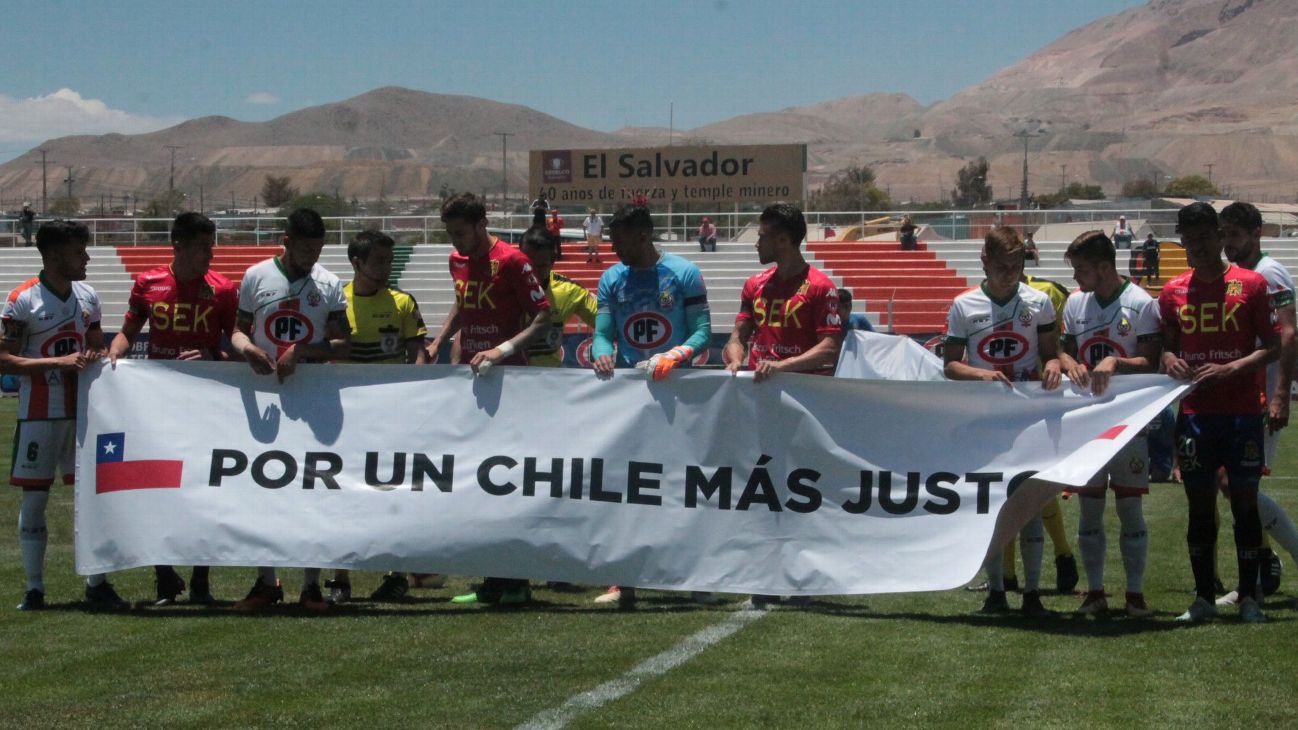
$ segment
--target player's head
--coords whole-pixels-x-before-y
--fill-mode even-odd
[[[841,318],[846,320],[852,310],[853,296],[850,290],[846,288],[838,288],[837,291],[839,306],[838,311]]]
[[[206,274],[210,266],[215,239],[216,225],[200,212],[185,212],[177,216],[173,221],[170,233],[173,255],[172,269],[177,278],[183,281],[188,281]]]
[[[799,251],[807,230],[806,222],[801,210],[789,204],[781,202],[767,206],[759,218],[759,224],[757,248],[760,263],[765,264],[776,262],[790,251]]]
[[[523,235],[520,241],[520,250],[529,258],[538,280],[542,283],[543,287],[548,285],[548,281],[553,265],[556,254],[555,238],[542,226],[532,226]]]
[[[1237,263],[1251,263],[1260,253],[1262,229],[1262,217],[1260,211],[1251,203],[1237,201],[1225,207],[1219,214],[1220,231],[1225,254],[1229,261]]]
[[[79,281],[86,279],[86,269],[89,259],[86,249],[90,236],[88,228],[79,222],[56,219],[42,223],[36,233],[36,246],[41,255],[44,269],[70,281]]]
[[[1180,242],[1186,253],[1187,260],[1191,268],[1209,267],[1214,268],[1220,265],[1220,261],[1222,246],[1218,214],[1212,206],[1203,202],[1196,202],[1179,209],[1177,217],[1177,232],[1180,237]]]
[[[357,280],[364,279],[366,283],[375,288],[387,286],[391,275],[395,243],[393,239],[381,231],[371,229],[359,232],[348,245],[348,257]]]
[[[619,208],[613,216],[609,224],[610,239],[614,251],[620,261],[628,266],[641,267],[647,265],[646,258],[653,255],[653,244],[654,224],[648,209],[642,206],[627,205]]]
[[[981,258],[989,289],[1000,294],[1010,293],[1022,278],[1025,258],[1025,247],[1016,229],[1009,227],[1001,226],[992,229],[985,235]]]
[[[1091,230],[1081,234],[1071,242],[1066,250],[1065,256],[1071,265],[1080,290],[1084,292],[1093,292],[1098,289],[1107,290],[1109,285],[1117,283],[1118,275],[1116,271],[1116,255],[1113,241],[1101,230]]]
[[[284,241],[285,254],[284,265],[299,274],[309,273],[318,260],[323,246],[326,233],[325,225],[319,213],[309,208],[300,208],[293,211],[287,218]]]
[[[454,195],[444,201],[441,210],[441,218],[453,245],[459,254],[465,256],[473,256],[485,251],[491,239],[486,231],[487,217],[485,204],[478,196],[470,192],[462,192]]]

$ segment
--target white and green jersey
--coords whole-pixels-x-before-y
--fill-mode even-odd
[[[948,315],[946,343],[965,346],[968,364],[976,368],[1000,371],[1012,380],[1040,380],[1039,361],[1040,338],[1054,336],[1055,310],[1048,295],[1024,283],[1019,283],[1016,290],[1007,300],[998,301],[989,294],[984,284],[960,294],[953,302]]]
[[[242,281],[239,292],[239,311],[241,316],[251,319],[253,324],[251,335],[254,344],[266,351],[273,359],[277,359],[290,347],[296,344],[313,344],[324,340],[327,322],[331,319],[339,320],[342,331],[350,331],[346,316],[347,304],[342,285],[337,277],[316,263],[308,274],[292,281],[288,278],[277,256],[249,267]]]
[[[1276,321],[1276,310],[1295,305],[1295,288],[1293,280],[1286,267],[1271,257],[1263,254],[1253,271],[1266,278],[1269,303],[1272,310],[1272,322]],[[1273,362],[1267,366],[1266,379],[1268,399],[1276,391],[1281,377],[1279,362]],[[1275,439],[1268,439],[1269,444]]]
[[[1068,298],[1063,311],[1063,339],[1075,344],[1078,357],[1088,368],[1093,368],[1108,355],[1128,358],[1136,356],[1138,342],[1160,338],[1160,318],[1157,302],[1143,289],[1124,280],[1112,297],[1106,300],[1094,292],[1075,291]]]

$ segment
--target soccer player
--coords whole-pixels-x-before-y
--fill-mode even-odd
[[[1295,340],[1295,292],[1293,280],[1285,266],[1261,251],[1262,215],[1253,204],[1235,201],[1219,213],[1224,252],[1228,261],[1261,274],[1266,280],[1273,316],[1280,329],[1280,352],[1278,361],[1270,364],[1266,370],[1266,392],[1269,396],[1264,454],[1266,467],[1276,464],[1277,432],[1288,425],[1290,405],[1290,384],[1293,380],[1298,344]],[[1298,563],[1298,530],[1283,509],[1267,495],[1259,491],[1257,499],[1260,518],[1266,533],[1279,542]],[[1279,586],[1279,559],[1264,545],[1261,560],[1264,585],[1270,584],[1269,592]],[[1218,605],[1236,603],[1239,597],[1229,594],[1218,601]]]
[[[438,351],[447,338],[459,333],[455,359],[467,362],[478,376],[484,376],[494,364],[527,365],[527,346],[549,328],[551,320],[550,305],[528,259],[522,252],[488,233],[485,203],[473,193],[459,193],[447,199],[442,206],[441,217],[455,250],[450,256],[449,267],[455,285],[456,299],[438,334],[427,347],[429,362],[435,362]],[[452,598],[455,603],[520,604],[530,601],[530,589],[527,580],[488,577],[476,591]]]
[[[765,208],[759,219],[757,251],[760,264],[774,266],[748,279],[741,291],[740,309],[722,357],[732,375],[746,365],[754,371],[754,381],[759,383],[781,372],[799,372],[832,376],[842,343],[844,318],[839,311],[839,290],[827,276],[804,259],[801,248],[807,229],[803,214],[798,208],[784,203],[776,203]],[[781,599],[777,596],[753,595],[745,605],[760,610]],[[788,605],[798,607],[810,604],[807,596],[788,599]]]
[[[1080,234],[1065,251],[1079,288],[1069,296],[1064,310],[1062,351],[1059,357],[1064,373],[1079,387],[1089,387],[1096,396],[1103,395],[1115,373],[1155,373],[1161,355],[1161,325],[1156,302],[1146,291],[1119,276],[1113,242],[1099,229]],[[1103,515],[1107,489],[1113,489],[1121,528],[1119,543],[1127,578],[1125,609],[1128,616],[1142,618],[1153,615],[1142,594],[1148,544],[1141,497],[1149,492],[1148,445],[1143,429],[1085,486],[1074,491],[1082,497],[1078,539],[1089,587],[1077,614],[1099,614],[1108,610],[1104,584],[1105,538]]]
[[[592,349],[594,372],[600,377],[610,377],[615,368],[630,368],[644,362],[653,380],[662,380],[677,366],[689,366],[697,349],[708,347],[711,337],[710,312],[702,274],[696,265],[684,258],[660,251],[653,243],[654,225],[647,207],[622,206],[609,222],[610,240],[619,261],[603,273],[598,283],[596,325]],[[617,603],[620,608],[629,609],[635,606],[635,588],[628,586],[611,586],[606,593],[595,599],[597,603]],[[697,592],[692,595],[697,602],[716,602],[712,594]]]
[[[424,342],[427,330],[414,296],[389,285],[396,241],[379,230],[366,230],[357,234],[348,245],[348,257],[353,270],[353,280],[344,286],[348,326],[351,334],[350,361],[364,363],[397,364],[425,364],[427,360]],[[402,572],[389,572],[371,596],[371,600],[396,601],[403,597],[409,588],[408,578]],[[328,602],[334,605],[351,600],[350,571],[337,569],[333,580],[326,581],[325,587],[329,589]]]
[[[76,454],[76,420],[77,374],[104,355],[100,301],[94,289],[84,283],[89,257],[85,249],[91,235],[84,224],[54,219],[39,226],[35,241],[42,259],[42,271],[10,292],[0,315],[4,338],[0,341],[0,373],[19,375],[19,402],[14,442],[11,484],[23,490],[18,522],[20,554],[26,577],[26,592],[18,610],[37,610],[45,607],[44,560],[48,538],[45,511],[57,468],[65,485],[73,485]],[[119,610],[129,608],[103,574],[88,575],[84,598],[94,606]]]
[[[598,307],[596,297],[579,284],[553,270],[556,249],[554,240],[544,228],[533,227],[523,234],[520,244],[520,249],[532,264],[536,277],[542,285],[551,304],[551,315],[550,326],[546,332],[531,342],[528,348],[529,365],[548,367],[563,367],[563,353],[562,344],[565,326],[572,318],[577,318],[591,328],[595,326]]]
[[[1217,212],[1207,203],[1195,202],[1179,210],[1177,230],[1192,270],[1169,281],[1158,297],[1166,350],[1161,357],[1166,372],[1174,378],[1192,381],[1196,387],[1181,400],[1176,430],[1182,477],[1189,505],[1187,545],[1198,596],[1179,621],[1199,622],[1216,616],[1213,555],[1218,532],[1215,516],[1216,472],[1224,466],[1229,483],[1239,575],[1239,615],[1246,623],[1266,620],[1252,592],[1258,581],[1262,528],[1258,513],[1257,492],[1262,469],[1265,409],[1265,365],[1279,357],[1278,327],[1272,322],[1266,280],[1259,274],[1221,260],[1223,246]]]
[[[981,257],[986,278],[979,287],[964,292],[954,300],[949,313],[944,351],[945,373],[949,379],[993,381],[1011,388],[1014,381],[1040,381],[1045,391],[1060,387],[1061,373],[1055,329],[1055,310],[1048,296],[1022,281],[1024,257],[1023,243],[1014,228],[998,227],[986,234]],[[1024,566],[1024,587],[1022,611],[1030,616],[1047,612],[1040,601],[1039,586],[1044,539],[1041,516],[1034,516],[1019,534]],[[1009,610],[1005,594],[1003,559],[1000,553],[989,556],[985,568],[988,578],[988,596],[980,611],[992,614]]]
[[[216,228],[211,220],[199,213],[185,212],[176,217],[171,227],[172,264],[140,273],[133,285],[122,327],[111,343],[108,355],[114,367],[118,359],[125,356],[146,324],[150,327],[148,358],[180,360],[225,360],[221,340],[232,336],[238,308],[237,286],[224,276],[210,269]],[[185,583],[172,566],[155,566],[157,606],[170,605],[187,588]],[[206,605],[213,603],[207,566],[194,566],[188,588],[191,602]]]
[[[807,233],[805,220],[799,208],[783,203],[776,203],[765,208],[759,219],[757,250],[760,264],[774,266],[748,279],[741,291],[741,306],[722,356],[728,369],[733,374],[745,366],[754,371],[754,381],[761,382],[780,372],[802,372],[831,376],[837,361],[843,334],[838,289],[826,275],[805,260],[800,247]]]
[[[323,246],[326,231],[323,220],[316,211],[301,207],[288,216],[281,254],[254,265],[246,271],[239,290],[239,305],[232,342],[233,349],[247,361],[254,372],[263,375],[276,374],[281,382],[295,373],[299,364],[346,359],[350,350],[350,329],[347,319],[347,304],[340,279],[317,263]],[[261,610],[282,600],[283,594],[274,567],[262,567],[249,595],[234,605],[237,610]],[[320,568],[305,568],[299,606],[317,612],[328,610],[319,583]]]

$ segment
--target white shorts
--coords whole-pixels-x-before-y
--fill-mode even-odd
[[[1146,433],[1143,429],[1140,433],[1124,446],[1086,486],[1070,491],[1085,496],[1102,497],[1106,488],[1111,488],[1117,497],[1139,496],[1149,493],[1149,469],[1148,442]]]
[[[50,487],[54,482],[56,471],[61,474],[64,485],[73,485],[75,480],[76,444],[76,421],[72,419],[19,421],[15,428],[11,481],[11,485],[24,488],[44,489]]]

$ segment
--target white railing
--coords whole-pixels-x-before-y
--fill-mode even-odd
[[[1029,233],[1045,225],[1064,223],[1094,223],[1097,228],[1111,230],[1119,215],[1148,223],[1155,235],[1162,239],[1174,238],[1176,209],[1115,208],[1102,210],[1085,209],[1009,211],[987,210],[904,211],[815,211],[806,213],[810,240],[821,240],[827,227],[840,232],[853,226],[882,231],[892,230],[904,215],[909,215],[916,224],[930,226],[937,235],[947,239],[981,238],[985,231],[994,225],[1008,225]],[[368,228],[378,228],[404,244],[427,244],[447,241],[444,227],[437,215],[326,217],[329,243],[346,244],[354,234]],[[719,240],[738,240],[747,229],[756,228],[760,211],[714,211],[653,213],[660,240],[692,242],[705,216],[717,226]],[[166,245],[171,219],[125,217],[76,218],[90,228],[93,245]],[[277,215],[212,217],[218,228],[218,242],[225,245],[275,244],[279,241],[285,220]],[[489,224],[493,228],[522,231],[532,224],[531,214],[490,213]],[[23,245],[17,218],[0,219],[0,247]],[[1292,237],[1298,233],[1298,224],[1267,229],[1266,236]],[[586,213],[563,214],[565,228],[580,228]],[[612,215],[603,214],[606,225]],[[45,218],[37,219],[36,228]]]

